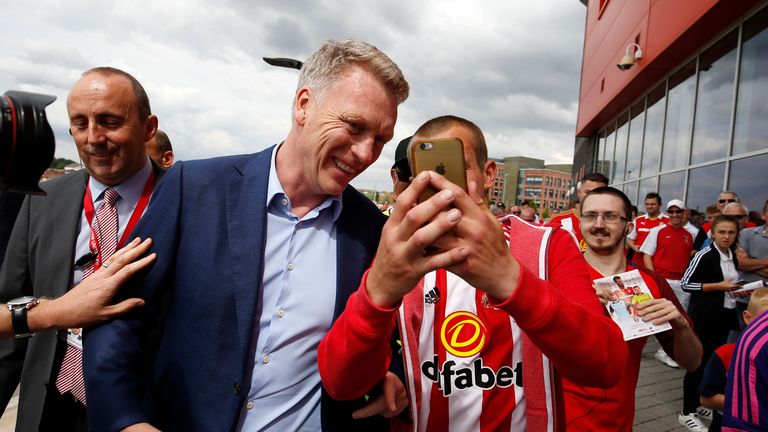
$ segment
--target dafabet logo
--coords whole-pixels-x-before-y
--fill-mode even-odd
[[[464,358],[473,356],[480,352],[486,341],[486,329],[484,325],[476,315],[470,312],[462,311],[458,311],[453,313],[446,317],[440,332],[441,341],[446,350],[455,356]]]

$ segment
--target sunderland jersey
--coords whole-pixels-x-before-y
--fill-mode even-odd
[[[525,410],[523,397],[521,332],[514,320],[509,314],[491,306],[486,295],[470,286],[458,276],[441,269],[426,275],[419,295],[423,296],[423,317],[418,331],[419,345],[421,403],[419,409],[419,431],[474,431],[525,430]]]
[[[554,215],[544,225],[552,227],[562,228],[571,233],[575,238],[575,240],[582,254],[586,249],[586,243],[581,234],[580,227],[580,219],[572,209],[571,210]]]

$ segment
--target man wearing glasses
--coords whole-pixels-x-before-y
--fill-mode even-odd
[[[563,384],[566,406],[566,420],[569,430],[596,430],[631,431],[634,419],[635,389],[639,375],[641,356],[648,337],[642,337],[626,341],[629,352],[627,362],[615,365],[624,369],[619,384],[606,390],[579,386],[565,379]],[[612,187],[601,187],[587,194],[581,201],[581,233],[587,245],[583,255],[587,263],[593,280],[633,270],[624,253],[625,240],[627,233],[632,231],[632,223],[629,219],[631,203],[624,193]],[[672,326],[671,330],[654,335],[661,345],[687,369],[694,370],[699,366],[701,355],[701,345],[691,326],[690,321],[667,284],[660,275],[640,269],[642,278],[653,295],[653,299],[640,302],[644,295],[624,286],[620,276],[613,277],[618,286],[633,292],[639,319],[657,324],[668,322]],[[608,304],[620,299],[609,290],[595,288],[602,304]],[[625,310],[622,302],[621,310]]]
[[[740,231],[746,228],[754,228],[756,225],[748,220],[749,216],[749,210],[747,206],[739,202],[727,203],[722,210],[722,214],[734,218],[738,223],[738,227]]]
[[[660,225],[650,231],[640,250],[644,255],[643,260],[645,267],[662,275],[670,285],[680,301],[684,309],[687,310],[690,294],[684,292],[680,286],[680,282],[688,264],[694,241],[693,235],[683,227],[686,222],[684,217],[685,205],[681,200],[673,199],[666,205],[666,213],[669,217],[669,223]]]

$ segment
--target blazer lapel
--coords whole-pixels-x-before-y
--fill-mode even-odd
[[[342,195],[343,208],[338,220],[337,231],[337,294],[333,319],[336,320],[346,305],[349,296],[356,291],[359,286],[361,278],[371,261],[380,236],[381,224],[378,224],[362,211],[355,196],[357,192],[349,185]]]
[[[48,253],[48,270],[51,276],[50,295],[56,297],[63,295],[70,287],[74,261],[75,245],[83,206],[83,202],[88,176],[86,170],[68,178],[61,191],[52,193],[41,199],[49,199],[54,200],[51,206],[46,208],[51,210],[49,214],[40,215],[48,221],[37,225],[45,229],[50,229],[51,246]],[[63,266],[62,263],[69,263]]]
[[[234,288],[234,295],[241,354],[241,358],[246,359],[248,355],[258,298],[262,286],[266,225],[266,198],[272,147],[257,154],[242,166],[235,166],[239,174],[228,182],[226,196],[227,234],[230,254],[229,260]]]

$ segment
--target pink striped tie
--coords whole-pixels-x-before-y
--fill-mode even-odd
[[[104,191],[104,198],[92,222],[91,227],[97,238],[100,251],[91,251],[98,254],[102,265],[115,251],[117,246],[118,218],[115,202],[120,198],[119,193],[110,187]],[[56,382],[56,388],[62,394],[69,392],[79,401],[86,405],[86,399],[82,368],[82,351],[68,344]],[[83,269],[83,280],[94,272],[93,260]]]

